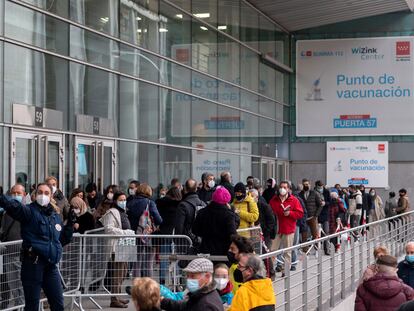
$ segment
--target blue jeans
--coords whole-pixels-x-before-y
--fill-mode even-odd
[[[48,300],[51,311],[64,311],[63,290],[60,276],[57,265],[51,264],[38,256],[37,263],[33,258],[23,257],[22,264],[21,277],[25,299],[25,311],[38,311],[39,307],[40,293],[42,288]]]

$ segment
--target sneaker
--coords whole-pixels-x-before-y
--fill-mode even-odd
[[[126,304],[130,303],[129,302],[129,300],[125,299],[118,299],[121,303]]]

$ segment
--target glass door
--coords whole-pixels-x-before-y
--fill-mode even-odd
[[[11,184],[20,183],[25,187],[27,193],[30,193],[31,186],[44,181],[48,176],[55,176],[59,182],[59,186],[62,191],[64,186],[63,177],[64,159],[63,136],[59,134],[46,133],[29,131],[17,130],[12,129],[10,174]]]
[[[276,163],[274,160],[268,159],[262,159],[261,162],[261,176],[260,178],[262,185],[265,185],[267,180],[271,178],[276,178],[277,180],[278,183],[279,181],[276,177],[276,173],[275,171],[276,167]]]
[[[115,183],[116,155],[115,142],[110,140],[102,140],[76,137],[75,142],[75,186],[84,189],[88,183],[95,183],[102,194],[104,188],[109,185]]]

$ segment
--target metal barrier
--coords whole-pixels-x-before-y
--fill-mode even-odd
[[[113,302],[125,295],[125,286],[130,285],[133,278],[139,276],[148,276],[174,290],[182,290],[184,286],[184,279],[181,274],[180,266],[184,266],[189,260],[202,256],[219,261],[225,261],[227,257],[204,254],[197,256],[187,255],[192,244],[190,237],[177,235],[124,235],[118,236],[102,234],[104,229],[97,229],[81,235],[74,235],[72,243],[64,247],[64,253],[59,266],[64,286],[65,309],[77,308],[84,310],[85,299],[93,304],[87,306],[102,309],[101,304],[109,307],[109,297]],[[364,269],[373,259],[373,248],[379,244],[387,246],[393,256],[403,255],[405,245],[413,236],[414,228],[411,224],[413,212],[408,213],[340,232],[320,239],[261,255],[261,259],[273,259],[289,251],[295,250],[299,251],[297,270],[292,272],[285,268],[285,276],[274,281],[275,293],[277,297],[277,310],[326,310],[333,307],[355,289]],[[24,298],[20,278],[20,255],[21,241],[0,243],[1,310],[15,310],[24,308]],[[261,252],[263,247],[260,227],[241,229],[239,232],[250,232],[250,237],[257,250]],[[323,256],[323,242],[330,242],[331,256]],[[314,250],[307,255],[301,253],[301,249],[312,245]],[[338,238],[341,242],[338,249]]]
[[[350,294],[355,291],[365,268],[374,261],[373,254],[374,246],[383,245],[387,247],[392,255],[398,257],[404,254],[404,245],[414,237],[414,227],[411,222],[413,218],[414,211],[339,232],[335,234],[288,248],[261,255],[262,259],[270,258],[274,260],[278,256],[295,250],[299,252],[299,261],[295,271],[291,271],[285,265],[285,277],[277,277],[273,283],[277,300],[276,310],[328,310],[336,305]],[[324,254],[323,242],[328,242],[331,253],[330,257]],[[313,246],[313,250],[307,256],[302,250]],[[338,249],[338,238],[341,242]]]
[[[259,255],[265,252],[266,247],[270,247],[270,245],[265,245],[263,237],[262,230],[260,226],[254,226],[256,227],[251,227],[242,229],[238,229],[237,232],[240,235],[245,237],[249,239],[252,244],[255,253]]]

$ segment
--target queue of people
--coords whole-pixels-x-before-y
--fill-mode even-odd
[[[406,189],[400,189],[398,200],[392,191],[385,203],[373,188],[366,192],[363,185],[344,188],[339,185],[329,188],[320,181],[315,182],[313,190],[309,179],[303,179],[300,185],[295,186],[289,181],[268,180],[264,189],[256,178],[249,176],[245,183],[239,182],[233,186],[231,172],[222,172],[217,185],[213,174],[205,172],[199,185],[195,179],[188,179],[183,184],[175,177],[168,188],[152,189],[150,185],[134,180],[129,181],[128,189],[120,189],[118,185],[109,185],[101,192],[94,183],[86,185],[85,189],[75,188],[67,200],[60,189],[56,177],[49,177],[29,195],[22,185],[16,184],[4,195],[0,196],[0,205],[4,210],[0,229],[1,241],[23,240],[22,253],[22,279],[27,311],[38,308],[41,286],[48,298],[51,310],[63,310],[62,286],[58,282],[56,266],[61,257],[63,246],[70,242],[73,233],[83,233],[96,228],[103,228],[106,234],[117,235],[153,235],[160,234],[189,236],[197,252],[228,257],[228,266],[215,266],[207,260],[191,262],[184,270],[187,274],[187,300],[181,301],[162,299],[159,304],[152,307],[167,310],[196,310],[200,299],[205,304],[212,304],[211,310],[222,309],[224,304],[232,310],[248,310],[263,306],[262,311],[275,305],[274,293],[269,291],[271,279],[278,270],[284,276],[286,267],[294,271],[297,252],[285,252],[283,256],[284,265],[274,266],[272,262],[264,264],[256,255],[246,233],[237,234],[237,230],[260,226],[264,235],[266,249],[271,250],[290,247],[302,242],[336,232],[339,219],[345,227],[348,223],[352,227],[365,223],[404,213],[410,209]],[[115,260],[116,248],[112,245],[105,285],[114,295],[109,306],[116,308],[127,308],[129,301],[117,297],[128,272],[134,277],[143,278],[136,282],[138,287],[153,278],[156,251],[152,243],[137,238],[137,259],[132,268],[129,263]],[[160,285],[147,286],[155,291],[166,283],[167,260],[160,258]],[[411,280],[411,253],[397,271],[409,271],[400,277]],[[246,303],[245,298],[258,291],[262,295]],[[374,267],[394,267],[394,261],[378,264]],[[160,254],[168,254],[169,249],[160,247],[156,250]],[[135,303],[139,303],[139,292],[132,295]],[[326,254],[330,249],[328,240],[324,247]],[[391,269],[381,268],[384,273],[392,274]],[[38,272],[28,278],[31,268]]]

